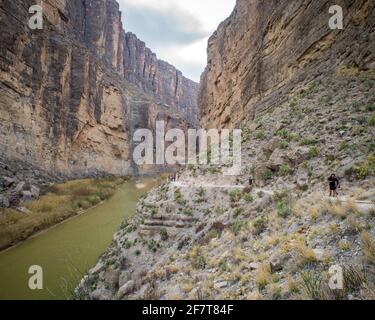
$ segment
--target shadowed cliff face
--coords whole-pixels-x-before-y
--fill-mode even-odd
[[[187,79],[171,65],[159,60],[145,45],[132,34],[126,34],[122,26],[118,3],[114,0],[78,0],[74,1],[60,0],[36,1],[43,6],[44,20],[44,29],[32,31],[28,27],[29,7],[36,2],[31,0],[17,1],[5,0],[0,3],[0,107],[0,158],[7,163],[17,159],[48,172],[70,176],[81,176],[101,173],[126,174],[137,172],[138,168],[132,163],[132,135],[135,128],[153,128],[155,119],[165,119],[168,126],[172,120],[185,129],[189,123],[197,123],[197,84]]]
[[[371,0],[341,0],[334,3],[323,0],[319,1],[301,0],[294,1],[282,0],[263,1],[259,0],[238,0],[232,15],[222,23],[210,39],[208,45],[208,65],[202,77],[199,98],[202,125],[208,127],[232,127],[245,120],[250,120],[258,113],[283,102],[296,85],[318,78],[323,74],[332,73],[343,67],[347,67],[359,70],[374,68],[375,36],[374,28],[375,22],[375,3]],[[344,13],[344,30],[330,30],[328,23],[330,16],[329,7],[334,4],[342,6]]]

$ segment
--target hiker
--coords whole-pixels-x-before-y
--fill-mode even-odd
[[[249,186],[252,187],[253,185],[253,179],[250,175],[249,180]]]
[[[340,188],[340,184],[339,180],[336,176],[335,174],[331,174],[331,175],[328,180],[329,184],[330,192],[329,196],[336,197],[338,196],[337,189],[338,188]]]
[[[253,188],[253,179],[250,175],[248,182],[249,184],[248,189],[251,191]]]

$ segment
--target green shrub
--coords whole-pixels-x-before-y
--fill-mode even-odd
[[[160,231],[160,236],[162,241],[167,241],[169,237],[166,228],[161,228]]]
[[[279,130],[276,133],[276,135],[285,139],[288,138],[289,134],[288,130],[284,128]]]
[[[220,207],[216,207],[218,208],[215,208],[215,214],[219,216],[225,213],[225,209]]]
[[[303,146],[305,146],[314,145],[318,143],[318,140],[314,137],[307,137],[305,138],[304,138],[300,141],[300,145]]]
[[[369,118],[368,123],[368,125],[371,126],[375,126],[375,115],[373,115]]]
[[[284,177],[289,175],[289,173],[290,175],[292,171],[291,168],[287,165],[282,165],[279,170],[279,174],[280,176],[284,176]]]
[[[239,208],[235,208],[233,212],[234,219],[235,218],[236,218],[244,212],[244,209],[241,207],[237,207]]]
[[[282,190],[280,191],[274,191],[273,195],[273,199],[276,203],[279,202],[288,201],[288,200],[290,197],[290,192],[287,190]]]
[[[212,174],[219,173],[220,171],[220,169],[219,168],[214,166],[210,166],[207,170],[208,170],[208,172]]]
[[[225,272],[229,270],[227,269],[229,269],[227,264],[225,260],[221,260],[218,265],[219,269],[221,272]]]
[[[308,156],[310,159],[314,158],[318,156],[320,152],[319,148],[318,148],[315,146],[312,147],[311,146],[308,152]]]
[[[279,148],[284,150],[288,148],[289,147],[289,143],[286,141],[281,141],[279,145]]]
[[[178,204],[182,206],[186,205],[186,201],[183,197],[181,193],[180,189],[176,189],[174,194],[174,198],[177,204]]]
[[[133,244],[130,240],[126,239],[125,239],[124,243],[124,247],[125,249],[129,249]]]
[[[268,180],[272,179],[273,175],[272,171],[271,170],[267,168],[267,169],[264,170],[261,175],[264,180]]]
[[[237,189],[238,190],[234,190],[229,193],[230,201],[233,203],[238,202],[241,198],[242,195],[241,190]]]
[[[230,228],[233,233],[236,234],[244,227],[247,225],[247,222],[242,220],[236,220],[231,224]]]
[[[370,155],[367,160],[361,164],[354,167],[352,171],[356,175],[357,179],[364,179],[368,176],[375,176],[375,155]]]
[[[283,202],[278,202],[276,206],[278,216],[283,217],[281,218],[286,218],[288,216],[292,213],[292,209],[287,205]]]
[[[290,133],[288,137],[287,138],[288,142],[295,141],[299,141],[300,139],[300,138],[299,134],[295,133]]]
[[[254,199],[251,193],[246,193],[243,195],[243,199],[247,202],[253,202],[254,200]]]
[[[156,252],[157,250],[160,246],[160,244],[158,243],[153,239],[149,241],[147,245],[148,249],[152,252]]]
[[[205,269],[206,267],[206,261],[204,257],[205,256],[200,255],[198,256],[197,257],[195,263],[195,268],[200,269]]]
[[[265,216],[260,216],[254,220],[252,224],[254,229],[253,233],[256,235],[258,235],[264,231],[267,227],[268,222],[268,218]]]
[[[193,212],[191,208],[183,208],[185,209],[181,209],[180,212],[181,213],[188,216],[192,216],[193,214]]]
[[[368,104],[366,108],[367,110],[371,112],[375,111],[375,105],[373,102],[372,104]]]
[[[348,142],[344,141],[342,141],[339,146],[339,151],[342,151],[348,149],[350,145],[349,144]]]
[[[257,130],[255,133],[255,138],[259,140],[264,140],[265,138],[265,132],[262,130]]]
[[[368,152],[373,153],[371,152],[375,152],[375,142],[371,142],[370,144],[369,142],[368,148]]]

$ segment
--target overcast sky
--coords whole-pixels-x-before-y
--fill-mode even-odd
[[[221,22],[231,14],[235,4],[235,0],[118,0],[122,13],[122,17],[125,29],[136,34],[158,57],[174,65],[177,69],[181,70],[186,77],[199,82],[200,76],[204,69],[207,61],[206,51],[208,38],[216,29],[220,22]]]

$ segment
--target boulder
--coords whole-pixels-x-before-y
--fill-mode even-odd
[[[98,289],[97,289],[91,293],[91,298],[94,300],[111,300],[111,292],[108,290],[104,288],[100,288]]]
[[[368,214],[375,213],[375,204],[373,203],[357,202],[356,205],[359,211],[363,214]]]
[[[33,197],[31,192],[29,191],[22,191],[22,200],[25,202],[31,201]]]
[[[278,149],[276,149],[272,154],[269,159],[267,166],[272,170],[274,171],[278,171],[281,166],[285,164],[289,165],[290,164],[288,159],[285,154],[285,151]]]
[[[255,270],[259,269],[259,268],[261,264],[256,262],[253,262],[249,264],[250,271],[251,270]]]
[[[93,274],[97,274],[104,270],[104,263],[103,265],[102,261],[99,261],[94,268],[92,268],[90,272]]]
[[[2,183],[5,188],[9,188],[15,183],[15,179],[5,176],[2,179]]]
[[[228,281],[218,281],[214,283],[214,288],[216,289],[220,289],[228,287]]]
[[[271,271],[272,273],[277,272],[282,270],[288,261],[290,258],[291,260],[291,255],[289,254],[284,254],[282,255],[276,255],[270,258],[270,263]]]
[[[118,294],[118,295],[120,298],[124,296],[129,294],[134,291],[135,287],[135,282],[132,280],[129,281],[119,289]]]
[[[112,269],[108,269],[105,273],[104,278],[105,282],[112,288],[116,288],[118,285],[119,281],[120,271]]]
[[[266,181],[264,175],[265,171],[269,169],[265,163],[262,163],[255,167],[254,172],[254,181],[255,185],[262,186],[264,186]]]
[[[323,261],[325,259],[326,255],[326,254],[324,249],[316,248],[317,249],[313,249],[313,251],[317,260],[319,261]]]
[[[130,272],[128,271],[122,271],[119,276],[119,280],[118,283],[120,288],[126,284],[130,279]]]
[[[300,189],[301,187],[301,189],[305,187],[309,184],[309,178],[307,172],[303,169],[299,169],[296,175],[295,182]]]
[[[40,188],[36,187],[38,186],[32,185],[30,190],[32,197],[37,198],[40,196]]]
[[[270,155],[271,154],[277,149],[282,141],[283,140],[279,137],[274,137],[268,141],[263,147],[263,152]]]
[[[30,214],[31,212],[31,211],[24,207],[17,207],[16,210],[21,213],[26,214]]]
[[[25,188],[26,184],[26,182],[22,181],[18,183],[14,191],[16,193],[21,193],[21,190],[22,192]]]
[[[292,164],[296,166],[302,163],[308,159],[308,157],[309,149],[305,147],[299,147],[287,153],[287,155],[286,155],[288,159]]]
[[[10,206],[10,203],[9,198],[5,195],[0,195],[0,207],[7,208],[11,207]]]

